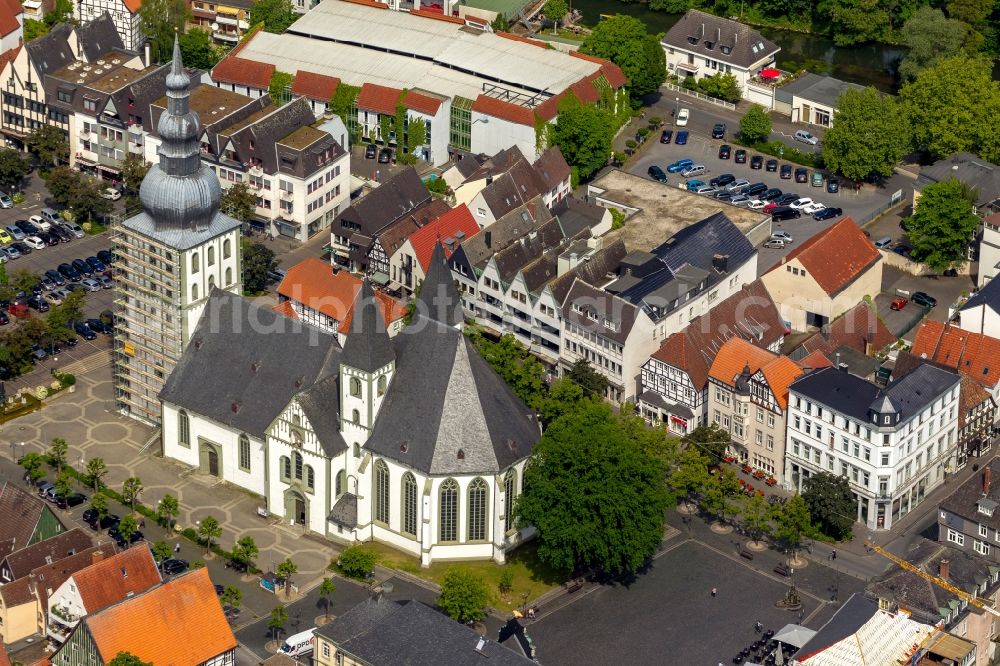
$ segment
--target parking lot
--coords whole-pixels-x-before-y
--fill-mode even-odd
[[[856,220],[868,217],[872,212],[885,206],[894,191],[907,185],[896,181],[896,176],[880,187],[867,186],[856,192],[849,184],[833,194],[826,192],[826,173],[823,188],[810,185],[813,169],[809,169],[810,182],[797,183],[793,179],[780,179],[780,165],[791,164],[793,171],[800,166],[778,159],[779,171],[769,172],[764,169],[750,169],[751,158],[759,153],[749,150],[746,164],[736,164],[734,159],[722,160],[718,158],[719,147],[724,143],[731,145],[734,153],[740,147],[725,140],[712,140],[709,135],[690,130],[687,144],[679,146],[672,142],[668,144],[659,143],[659,132],[652,133],[649,140],[651,144],[644,147],[641,155],[628,169],[631,173],[646,177],[649,166],[656,165],[665,170],[673,162],[686,158],[706,167],[706,173],[696,178],[708,183],[712,177],[727,173],[754,183],[760,182],[785,192],[793,192],[829,206],[843,208],[843,216],[850,216]],[[773,231],[784,231],[792,236],[794,242],[782,249],[760,248],[759,271],[763,273],[780,261],[782,257],[809,238],[838,221],[840,216],[819,222],[803,213],[802,218],[773,223]],[[687,180],[679,174],[668,174],[668,184],[676,187],[685,186]],[[673,130],[676,138],[677,127],[668,124],[665,129]],[[764,162],[776,158],[763,154]],[[723,209],[729,204],[719,201]]]

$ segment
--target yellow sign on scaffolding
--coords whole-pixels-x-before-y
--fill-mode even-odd
[[[123,343],[123,352],[128,355],[133,356],[135,355],[135,351],[134,344],[128,340]]]

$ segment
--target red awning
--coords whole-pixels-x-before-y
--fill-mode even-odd
[[[760,76],[763,78],[777,78],[782,74],[779,70],[771,68],[760,70]]]

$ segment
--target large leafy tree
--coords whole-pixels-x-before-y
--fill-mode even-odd
[[[297,19],[290,0],[257,0],[252,3],[250,13],[254,23],[263,23],[265,31],[273,33],[282,33]]]
[[[743,116],[740,121],[740,135],[746,142],[755,143],[767,140],[772,130],[772,122],[768,113],[761,105],[753,104]]]
[[[809,507],[801,495],[796,494],[784,504],[775,505],[773,516],[775,524],[774,536],[783,541],[792,549],[793,553],[798,549],[805,534],[809,532],[811,525]]]
[[[636,18],[620,13],[613,18],[600,21],[580,47],[581,52],[608,59],[618,65],[629,80],[629,92],[635,104],[646,95],[656,92],[666,79],[665,54],[659,40],[659,36],[648,33],[644,24]]]
[[[742,90],[735,76],[731,73],[718,72],[710,76],[704,77],[698,81],[698,88],[707,95],[733,103],[739,102],[742,98]]]
[[[856,518],[857,506],[847,479],[827,472],[822,472],[812,476],[805,481],[802,497],[808,507],[811,520],[824,534],[838,540],[842,540],[849,537]]]
[[[719,473],[710,476],[708,482],[704,486],[701,503],[706,512],[715,516],[721,521],[725,521],[726,517],[735,511],[737,507],[735,500],[741,489],[734,471],[728,467],[723,467]]]
[[[627,435],[608,405],[587,401],[577,410],[560,417],[548,427],[536,448],[525,471],[524,492],[517,500],[517,513],[522,522],[536,526],[539,532],[539,557],[554,568],[569,572],[593,566],[609,572],[632,572],[639,568],[661,543],[663,519],[669,498],[664,482],[663,464],[658,458],[647,453]]]
[[[770,507],[764,497],[756,493],[743,500],[740,507],[740,515],[755,543],[759,543],[762,538],[771,531],[771,514]]]
[[[178,38],[184,65],[187,67],[205,70],[211,69],[219,60],[219,55],[214,46],[210,35],[207,31],[197,28],[192,28]]]
[[[717,424],[713,423],[698,427],[684,438],[685,442],[701,451],[708,459],[710,464],[720,463],[731,440],[730,433]]]
[[[553,22],[553,34],[557,33],[559,24],[565,16],[568,11],[568,5],[566,0],[548,0],[544,6],[544,10],[547,18]]]
[[[85,297],[85,291],[75,290],[65,297],[62,303],[52,306],[46,317],[46,326],[49,334],[53,340],[66,340],[75,336],[70,326],[71,322],[82,319],[83,313],[83,305]]]
[[[973,211],[976,193],[955,178],[928,185],[922,192],[913,214],[907,222],[907,234],[911,244],[914,259],[923,262],[936,271],[941,271],[964,262],[967,257],[968,248],[973,239],[979,220]]]
[[[608,381],[605,376],[594,370],[587,360],[581,358],[575,362],[565,376],[570,381],[580,386],[587,395],[593,396],[602,397],[607,389]]]
[[[560,103],[558,119],[555,125],[550,127],[550,143],[559,146],[567,162],[576,169],[579,179],[587,179],[607,163],[612,151],[613,123],[608,113],[594,105],[582,105],[573,95],[569,95]]]
[[[906,154],[910,141],[911,134],[907,116],[893,97],[882,94],[870,87],[863,90],[848,89],[838,99],[838,109],[833,125],[826,133],[823,143],[822,154],[825,165],[831,170],[853,180],[864,180],[873,172],[885,176],[891,175],[894,165]]]
[[[834,41],[837,45],[845,46],[883,40],[889,31],[891,22],[891,14],[881,0],[820,0],[817,5],[817,13],[828,21]]]
[[[95,457],[88,461],[85,467],[85,474],[89,484],[95,489],[95,494],[102,483],[102,479],[108,472],[107,467],[102,457]]]
[[[220,202],[220,207],[225,213],[242,222],[248,220],[255,212],[257,199],[256,195],[251,191],[246,183],[236,183],[225,190],[222,195]]]
[[[140,27],[150,42],[151,55],[158,62],[167,62],[172,56],[173,43],[176,34],[183,33],[187,16],[187,11],[184,0],[143,0],[139,10]]]
[[[677,497],[688,499],[701,493],[709,481],[708,467],[711,463],[709,459],[697,446],[688,445],[681,451],[676,469],[669,475],[668,484]]]
[[[131,193],[138,192],[142,182],[147,174],[152,165],[144,160],[141,156],[130,153],[122,161],[120,166],[122,183],[127,191]]]
[[[913,80],[921,70],[944,58],[957,54],[961,49],[969,27],[960,20],[947,18],[940,9],[925,6],[919,9],[904,25],[901,32],[904,43],[909,47],[899,66],[899,73],[904,79]]]
[[[964,151],[977,152],[988,160],[1000,159],[1000,141],[995,120],[1000,109],[1000,85],[992,79],[992,61],[960,55],[943,59],[921,71],[913,81],[904,85],[900,92],[900,98],[910,119],[915,147],[927,150],[934,160]]]
[[[144,662],[138,657],[127,651],[121,651],[116,654],[115,657],[108,662],[108,666],[153,666],[152,662]]]
[[[69,155],[69,143],[64,132],[52,125],[41,125],[30,134],[25,140],[26,145],[31,152],[37,156],[43,167],[51,167],[67,160]]]
[[[31,170],[31,164],[29,159],[22,153],[12,149],[4,148],[0,150],[0,187],[10,190],[15,189],[19,187],[23,179]]]
[[[994,0],[949,0],[945,5],[949,17],[961,21],[978,30],[983,27],[994,8]]]
[[[275,255],[271,249],[260,243],[246,241],[243,247],[242,281],[244,290],[250,294],[256,294],[261,292],[265,289],[268,279],[266,274],[276,266]]]
[[[468,569],[455,566],[448,569],[443,576],[438,604],[445,613],[454,620],[463,623],[478,621],[484,617],[488,598],[488,592],[486,584],[480,576]]]

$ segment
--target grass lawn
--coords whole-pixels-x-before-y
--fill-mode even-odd
[[[531,541],[508,554],[506,565],[499,565],[492,561],[436,562],[427,568],[421,568],[419,559],[408,555],[383,544],[370,542],[362,544],[362,548],[376,554],[380,565],[406,572],[440,585],[445,572],[451,567],[460,567],[477,573],[486,581],[490,597],[489,605],[499,610],[510,610],[520,606],[525,592],[529,601],[556,587],[567,579],[541,562],[537,556],[537,545]],[[501,571],[506,567],[513,571],[513,590],[507,599],[501,596],[497,587]]]

